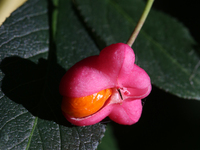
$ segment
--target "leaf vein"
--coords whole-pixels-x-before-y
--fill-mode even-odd
[[[16,146],[21,144],[22,143],[27,139],[28,139],[28,136],[27,136],[18,143],[7,149],[10,150],[14,148],[14,150]]]
[[[38,117],[36,117],[34,121],[34,124],[30,135],[29,136],[28,144],[27,145],[26,150],[28,150],[30,146],[33,134],[34,134],[35,129],[37,125],[38,119]]]
[[[17,35],[16,36],[14,35],[13,37],[6,41],[1,44],[0,43],[0,48],[4,45],[8,43],[14,39],[17,38],[21,38],[31,34],[34,33],[44,30],[48,30],[48,27],[43,27],[45,28],[41,28],[25,33],[27,34]]]
[[[35,17],[43,15],[46,15],[47,11],[48,10],[45,10],[43,11],[31,14],[29,14],[18,19],[19,20],[14,21],[10,24],[8,24],[8,26],[13,25],[21,21],[22,21],[27,18]]]
[[[27,113],[29,112],[27,111],[25,112],[23,112],[13,117],[6,121],[4,125],[0,128],[1,131],[5,126],[7,124],[13,120],[21,116],[22,115],[26,114]]]

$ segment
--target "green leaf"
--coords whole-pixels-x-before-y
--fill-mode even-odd
[[[120,150],[119,145],[118,147],[118,143],[115,136],[113,132],[113,126],[112,128],[111,124],[108,124],[106,128],[105,136],[103,138],[101,142],[98,146],[97,150]],[[124,138],[123,136],[122,138]],[[120,131],[120,128],[119,129]]]
[[[70,0],[64,1],[66,0],[60,0],[60,2],[58,12],[56,32],[56,37],[57,53],[58,63],[64,67],[66,69],[68,69],[77,62],[89,56],[96,55],[98,55],[100,51],[99,50],[94,43],[94,42],[88,34],[82,23],[82,21],[81,23],[75,11],[74,13],[74,7],[70,2]]]
[[[53,16],[52,21],[54,31],[52,31],[56,39],[54,43],[50,35],[47,7],[47,1],[43,0],[30,0],[12,14],[0,28],[0,61],[1,59],[0,70],[1,87],[0,96],[0,149],[48,149],[83,149],[87,150],[96,148],[105,131],[105,125],[100,123],[92,126],[82,127],[77,127],[70,124],[62,115],[60,107],[62,98],[58,92],[59,83],[61,78],[69,67],[81,59],[99,52],[93,41],[90,38],[82,24],[77,17],[70,0],[59,0],[57,11]]]
[[[152,9],[138,37],[133,45],[133,48],[136,55],[136,63],[147,71],[151,78],[153,84],[164,90],[184,98],[200,100],[200,63],[199,52],[196,48],[196,44],[186,28],[181,23],[165,14]],[[127,1],[115,0],[76,0],[77,9],[79,10],[81,15],[96,38],[106,44],[101,47],[115,43],[122,42],[126,43],[137,23],[146,4],[140,0],[125,0]]]

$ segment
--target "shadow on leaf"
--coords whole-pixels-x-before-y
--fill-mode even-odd
[[[69,127],[72,126],[63,116],[60,108],[62,97],[59,93],[59,84],[60,80],[66,71],[58,64],[51,64],[51,66],[48,65],[48,61],[44,59],[39,59],[38,64],[36,64],[29,60],[21,58],[17,56],[12,56],[14,57],[9,57],[4,59],[1,63],[0,68],[5,75],[3,79],[1,88],[5,95],[10,99],[15,102],[24,106],[31,114],[40,118],[41,119],[53,121],[61,125],[64,125]]]

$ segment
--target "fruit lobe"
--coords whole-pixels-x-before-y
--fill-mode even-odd
[[[102,108],[106,101],[110,97],[112,93],[112,89],[105,89],[101,91],[88,96],[82,97],[77,98],[63,97],[62,105],[61,107],[62,111],[73,117],[78,118],[86,117],[87,116],[91,115],[95,113]]]

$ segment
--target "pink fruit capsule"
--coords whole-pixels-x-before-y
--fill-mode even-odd
[[[107,116],[114,121],[120,124],[129,125],[136,123],[139,119],[141,115],[142,109],[141,99],[149,95],[151,88],[151,84],[150,79],[146,72],[141,68],[135,64],[134,65],[135,57],[134,53],[129,45],[122,43],[116,43],[118,44],[113,44],[103,49],[98,56],[92,56],[84,59],[76,64],[68,70],[61,80],[59,89],[61,94],[63,96],[62,109],[63,113],[67,120],[75,125],[82,126],[91,125],[99,122]],[[99,102],[97,101],[93,103],[92,100],[96,94],[101,93],[103,90],[108,90],[110,95],[104,95],[106,92],[104,91],[103,98]],[[74,102],[78,104],[79,106],[75,108],[73,104]],[[84,109],[88,111],[86,114],[82,109]],[[79,102],[75,102],[76,98]],[[73,115],[77,113],[77,111],[79,115]],[[107,89],[112,89],[112,91],[109,90]],[[93,111],[93,106],[95,108]]]

